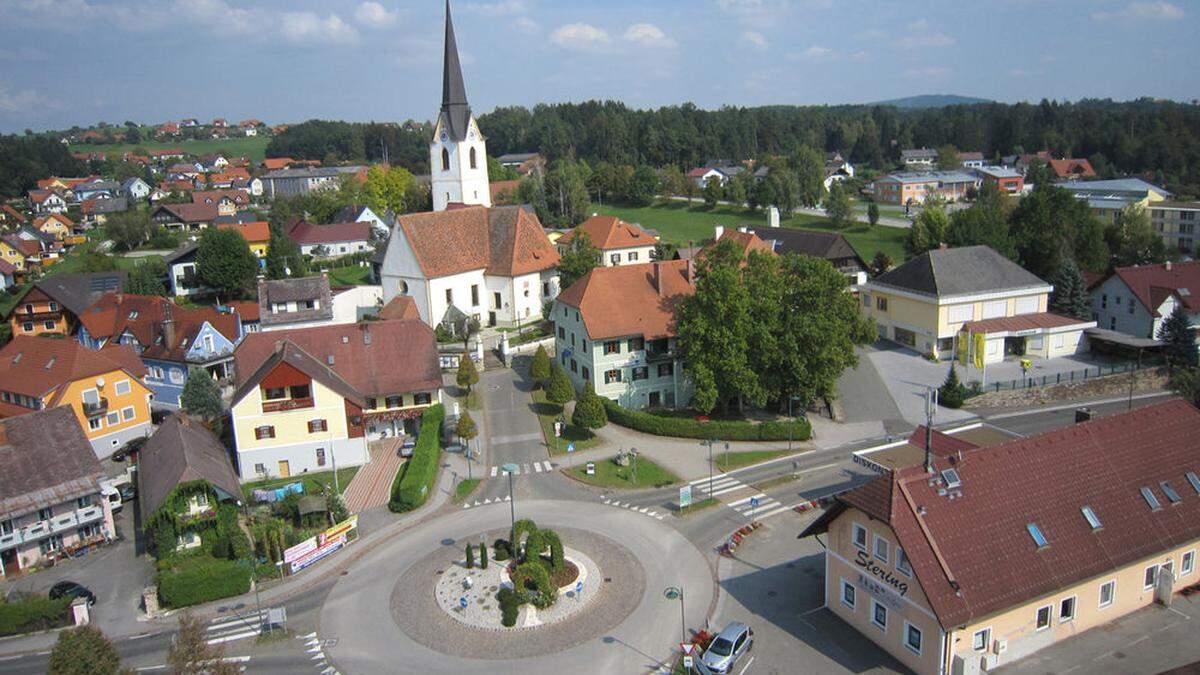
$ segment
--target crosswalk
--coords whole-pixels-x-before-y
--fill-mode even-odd
[[[310,658],[316,671],[322,675],[338,675],[338,671],[329,664],[323,650],[326,645],[337,640],[325,641],[320,640],[316,631],[308,634],[297,636],[297,639],[303,641],[305,644],[306,651]]]
[[[538,461],[536,462],[519,464],[517,470],[513,475],[527,475],[553,471],[553,467],[550,461]],[[506,472],[502,466],[493,465],[490,468],[489,476],[494,478],[498,476],[503,476]]]
[[[217,645],[248,638],[256,637],[262,633],[263,623],[268,613],[264,611],[241,615],[220,617],[212,620],[206,628],[206,642],[210,645]]]
[[[659,513],[648,506],[642,506],[629,502],[624,502],[605,497],[602,497],[602,503],[619,508],[624,508],[656,519],[660,521],[664,519],[664,514]]]
[[[722,475],[698,479],[689,482],[699,494],[697,501],[710,497],[718,499],[737,512],[755,520],[759,520],[790,510],[791,506],[784,505],[775,499],[730,475]]]

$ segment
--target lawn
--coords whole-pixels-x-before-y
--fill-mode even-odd
[[[544,437],[548,445],[550,454],[554,456],[566,454],[566,443],[574,443],[574,451],[580,451],[587,450],[599,443],[599,438],[588,429],[578,427],[572,424],[567,420],[561,438],[554,438],[554,422],[563,413],[563,406],[548,402],[543,391],[537,389],[533,394],[533,409],[538,416]]]
[[[317,494],[327,486],[333,486],[333,472],[328,470],[323,472],[312,472],[284,478],[274,478],[243,484],[244,495],[249,499],[254,489],[271,489],[297,482],[303,482],[305,494]],[[358,471],[360,467],[356,466],[338,469],[338,487],[344,493],[349,484]]]
[[[214,154],[219,153],[228,156],[246,156],[255,163],[261,162],[265,156],[266,148],[271,139],[266,136],[200,140],[150,141],[133,144],[76,144],[71,146],[71,152],[92,152],[115,153],[118,157],[125,152],[176,149],[195,155]]]
[[[714,454],[714,461],[717,468],[730,470],[775,459],[793,452],[786,449],[758,451],[748,451]]]
[[[751,212],[731,206],[719,206],[711,210],[705,209],[702,202],[695,202],[690,209],[686,202],[673,202],[642,208],[605,205],[594,208],[600,213],[615,216],[657,231],[667,242],[685,246],[690,242],[699,242],[712,238],[716,224],[733,229],[739,225],[765,226],[767,222],[765,212]],[[907,233],[905,229],[882,226],[871,228],[866,224],[858,224],[839,230],[833,227],[827,219],[805,214],[795,214],[781,221],[782,226],[813,231],[837,232],[843,234],[863,259],[869,262],[878,250],[882,250],[898,263],[906,259],[903,243]]]
[[[679,509],[678,504],[674,505],[675,514],[680,517],[685,517],[694,513],[722,503],[717,498],[711,497],[692,502],[689,506],[684,509]]]
[[[370,271],[370,267],[352,266],[330,269],[328,273],[331,285],[336,286],[345,286],[368,285],[372,283],[369,279]]]
[[[454,503],[462,503],[480,484],[482,479],[464,479],[457,484],[454,497]]]
[[[643,456],[636,458],[636,483],[634,479],[632,466],[624,467],[618,466],[611,458],[595,461],[595,475],[586,475],[586,465],[574,467],[569,472],[572,477],[591,485],[610,488],[646,488],[651,487],[660,488],[679,482],[679,478],[669,471]]]

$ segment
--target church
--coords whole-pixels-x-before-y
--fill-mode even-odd
[[[486,143],[468,104],[448,0],[446,4],[442,106],[430,145],[431,188],[434,211],[400,216],[392,231],[381,270],[385,304],[399,295],[411,297],[423,321],[434,326],[471,316],[483,326],[507,326],[541,319],[543,305],[558,295],[557,253],[533,211],[520,206],[492,207],[487,162]]]

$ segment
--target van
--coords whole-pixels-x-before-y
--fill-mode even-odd
[[[109,504],[111,512],[115,514],[121,511],[123,504],[120,492],[114,485],[104,484],[101,489],[101,497]]]

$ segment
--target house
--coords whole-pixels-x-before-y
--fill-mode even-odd
[[[188,309],[176,306],[173,301],[157,296],[110,293],[103,296],[79,316],[80,326],[76,339],[90,349],[101,349],[113,343],[132,347],[147,368],[145,382],[153,392],[155,405],[177,409],[190,368],[201,368],[216,380],[232,385],[233,352],[243,336],[240,319],[233,311],[224,311],[211,307]]]
[[[941,434],[928,464],[886,470],[867,484],[836,495],[835,502],[800,534],[800,538],[824,534],[824,607],[919,675],[996,672],[1039,651],[1158,603],[1168,605],[1178,592],[1196,583],[1196,548],[1200,537],[1200,481],[1196,472],[1195,434],[1200,411],[1178,399],[1060,429],[983,447]]]
[[[674,310],[681,300],[695,292],[695,278],[692,260],[680,260],[595,268],[558,296],[554,305],[555,345],[557,358],[578,390],[592,382],[598,394],[630,408],[685,408],[690,401],[693,389],[675,345]]]
[[[594,215],[558,239],[556,245],[560,254],[564,254],[570,249],[575,238],[585,233],[593,246],[601,251],[601,264],[607,266],[648,262],[658,240],[636,224],[627,223],[613,216]]]
[[[958,153],[961,167],[965,169],[976,169],[984,167],[986,162],[982,152],[976,151],[968,151]]]
[[[219,214],[219,208],[217,204],[200,203],[178,203],[174,204],[161,204],[151,211],[151,220],[160,225],[172,230],[181,230],[189,232],[196,232],[207,228],[212,225]]]
[[[181,131],[180,126],[177,122],[167,122],[158,126],[155,133],[156,137],[172,137],[179,136]]]
[[[239,189],[217,189],[213,190],[198,190],[191,193],[192,204],[201,204],[215,207],[217,216],[231,216],[250,204],[250,196],[247,191]]]
[[[323,189],[336,189],[343,177],[351,176],[361,181],[365,180],[367,166],[344,166],[342,167],[311,167],[282,169],[273,171],[261,176],[264,194],[270,199],[274,199],[278,196],[295,196],[307,194],[313,191]]]
[[[1162,324],[1173,312],[1177,306],[1182,306],[1192,326],[1200,328],[1200,261],[1188,261],[1117,268],[1091,289],[1093,315],[1099,327],[1140,338],[1157,339]]]
[[[112,213],[126,212],[129,208],[128,198],[122,197],[99,199],[85,199],[81,204],[82,223],[86,226],[91,227],[104,224]]]
[[[78,548],[109,542],[117,536],[109,503],[101,494],[102,468],[70,407],[58,407],[0,420],[0,464],[5,468],[0,474],[0,577],[10,577],[69,555]]]
[[[0,417],[12,417],[47,408],[67,406],[72,409],[79,424],[97,456],[105,459],[128,440],[147,435],[151,430],[150,403],[152,392],[143,382],[146,370],[133,349],[122,345],[114,345],[98,351],[90,350],[74,340],[17,336],[0,350]]]
[[[60,335],[71,335],[78,324],[78,316],[107,292],[121,292],[128,276],[125,272],[107,272],[103,273],[54,274],[37,281],[14,307],[9,317],[13,336]]]
[[[389,235],[394,221],[394,214],[385,214],[386,218],[375,213],[370,207],[363,205],[347,205],[332,218],[334,223],[363,222],[370,223],[379,237],[384,238]]]
[[[265,158],[262,163],[262,168],[267,171],[271,172],[289,168],[289,167],[298,162],[290,157],[280,157],[278,158]]]
[[[178,181],[180,180],[193,181],[198,178],[203,171],[203,167],[196,163],[182,162],[178,162],[167,167],[166,171],[168,180]]]
[[[1051,159],[1048,163],[1059,179],[1068,181],[1092,178],[1097,176],[1096,172],[1087,159],[1075,158],[1069,158],[1065,159]]]
[[[305,278],[272,280],[258,279],[258,298],[261,331],[275,331],[296,328],[326,325],[333,321],[332,294],[327,274]]]
[[[51,213],[47,215],[36,218],[33,223],[33,227],[44,234],[49,236],[58,241],[61,241],[72,234],[75,224],[71,219],[62,214]]]
[[[247,333],[259,332],[261,330],[260,321],[260,309],[257,301],[246,300],[230,301],[218,309],[230,310],[236,313],[241,323],[241,328],[243,336]]]
[[[149,152],[150,157],[158,161],[177,159],[183,159],[186,155],[183,150],[175,148],[170,149],[154,150]]]
[[[317,225],[303,220],[286,229],[286,234],[297,244],[302,254],[320,259],[335,258],[352,254],[372,251],[371,240],[372,225],[367,222],[348,222]]]
[[[7,259],[20,270],[27,271],[41,266],[43,253],[46,247],[40,237],[20,236],[27,232],[24,228],[17,233],[4,234],[0,239],[3,243],[0,247],[0,257]],[[19,267],[16,261],[20,260]]]
[[[223,118],[214,118],[211,124],[212,127],[217,128],[228,128],[228,122]]]
[[[545,171],[546,161],[539,153],[508,153],[497,158],[501,166],[513,169],[522,176],[528,176],[536,173],[540,174]]]
[[[519,190],[522,180],[509,180],[505,181],[491,181],[489,184],[489,190],[493,204],[498,206],[503,205],[513,205],[517,203],[519,196]]]
[[[231,412],[239,472],[244,481],[270,476],[282,477],[367,463],[367,438],[418,434],[420,416],[428,406],[439,403],[442,380],[434,331],[419,320],[365,322],[249,335],[236,352],[239,386],[233,397]]]
[[[1095,327],[1095,321],[1083,321],[1048,312],[1048,299],[1053,287],[987,246],[936,249],[920,255],[864,284],[861,295],[863,313],[876,322],[879,337],[941,359],[958,358],[979,364],[997,363],[1010,354],[1052,358],[1086,351],[1085,329]]]
[[[1024,191],[1025,185],[1023,175],[1012,168],[1000,166],[980,166],[974,168],[974,172],[981,178],[983,184],[990,184],[996,187],[1001,193],[1012,194],[1020,194]]]
[[[187,297],[206,294],[211,291],[199,278],[197,271],[196,258],[198,243],[194,241],[189,241],[164,258],[168,273],[168,287],[172,297]]]
[[[957,201],[965,198],[970,190],[978,188],[981,182],[978,177],[961,171],[910,171],[890,174],[877,179],[873,182],[872,187],[876,202],[903,206],[924,203],[927,197],[934,197],[949,201]]]
[[[768,243],[773,251],[780,255],[793,254],[825,259],[847,278],[851,290],[856,290],[867,281],[868,266],[842,234],[835,233],[806,231],[788,228],[772,227],[747,227],[742,229]]]
[[[1106,225],[1115,223],[1122,211],[1131,206],[1137,206],[1150,210],[1152,203],[1169,200],[1172,195],[1169,191],[1138,178],[1123,178],[1119,179],[1090,181],[1072,181],[1057,183],[1080,201],[1085,201],[1094,214]]]
[[[517,206],[495,207],[471,206],[445,211],[401,215],[389,241],[382,269],[385,304],[398,295],[414,297],[423,320],[432,325],[472,316],[485,326],[511,325],[541,319],[544,304],[558,294],[558,277],[556,269],[560,256],[545,234],[535,214]]]
[[[217,519],[209,517],[220,503],[240,504],[243,499],[241,486],[227,450],[210,431],[180,411],[169,416],[138,452],[138,500],[143,527],[159,519],[169,520],[174,526],[176,548],[193,548],[201,545],[204,534],[214,527]]]
[[[833,183],[843,181],[849,178],[853,178],[855,174],[854,166],[837,151],[826,154],[824,169],[824,176],[823,185],[827,191],[832,188]]]
[[[218,222],[217,227],[221,229],[228,229],[238,231],[246,241],[250,249],[260,260],[260,264],[265,264],[264,260],[267,254],[270,237],[270,230],[268,221],[234,222]]]
[[[714,226],[714,239],[695,253],[694,258],[702,259],[709,255],[714,248],[724,242],[730,242],[738,252],[741,259],[745,261],[752,252],[770,256],[777,255],[772,244],[762,239],[745,227],[740,227],[736,229],[727,229],[723,226]]]
[[[0,258],[0,291],[12,291],[16,283],[16,279],[21,276],[21,272],[10,263],[2,258]]]
[[[1197,252],[1196,226],[1200,218],[1200,201],[1154,201],[1149,203],[1148,210],[1152,225],[1162,237],[1168,249],[1191,255]]]
[[[30,207],[35,214],[58,213],[65,213],[68,207],[66,199],[57,192],[47,189],[35,189],[28,192]]]
[[[0,260],[11,266],[17,271],[19,276],[24,274],[26,270],[26,255],[25,248],[20,239],[14,234],[0,236]]]
[[[136,201],[146,199],[151,195],[152,188],[146,181],[139,177],[132,177],[122,182],[120,190],[129,200]]]
[[[119,196],[121,192],[121,185],[115,181],[105,180],[94,180],[74,186],[74,193],[78,201],[83,201],[93,199],[109,199]]]
[[[234,183],[238,181],[249,181],[251,177],[246,169],[242,168],[231,168],[224,171],[210,173],[206,176],[208,185],[211,189],[227,189],[233,187]]]
[[[901,162],[905,168],[911,170],[932,169],[937,163],[940,155],[936,149],[924,148],[917,149],[905,149],[901,151]]]
[[[26,216],[8,204],[0,204],[0,227],[11,228],[25,224],[29,221]]]

